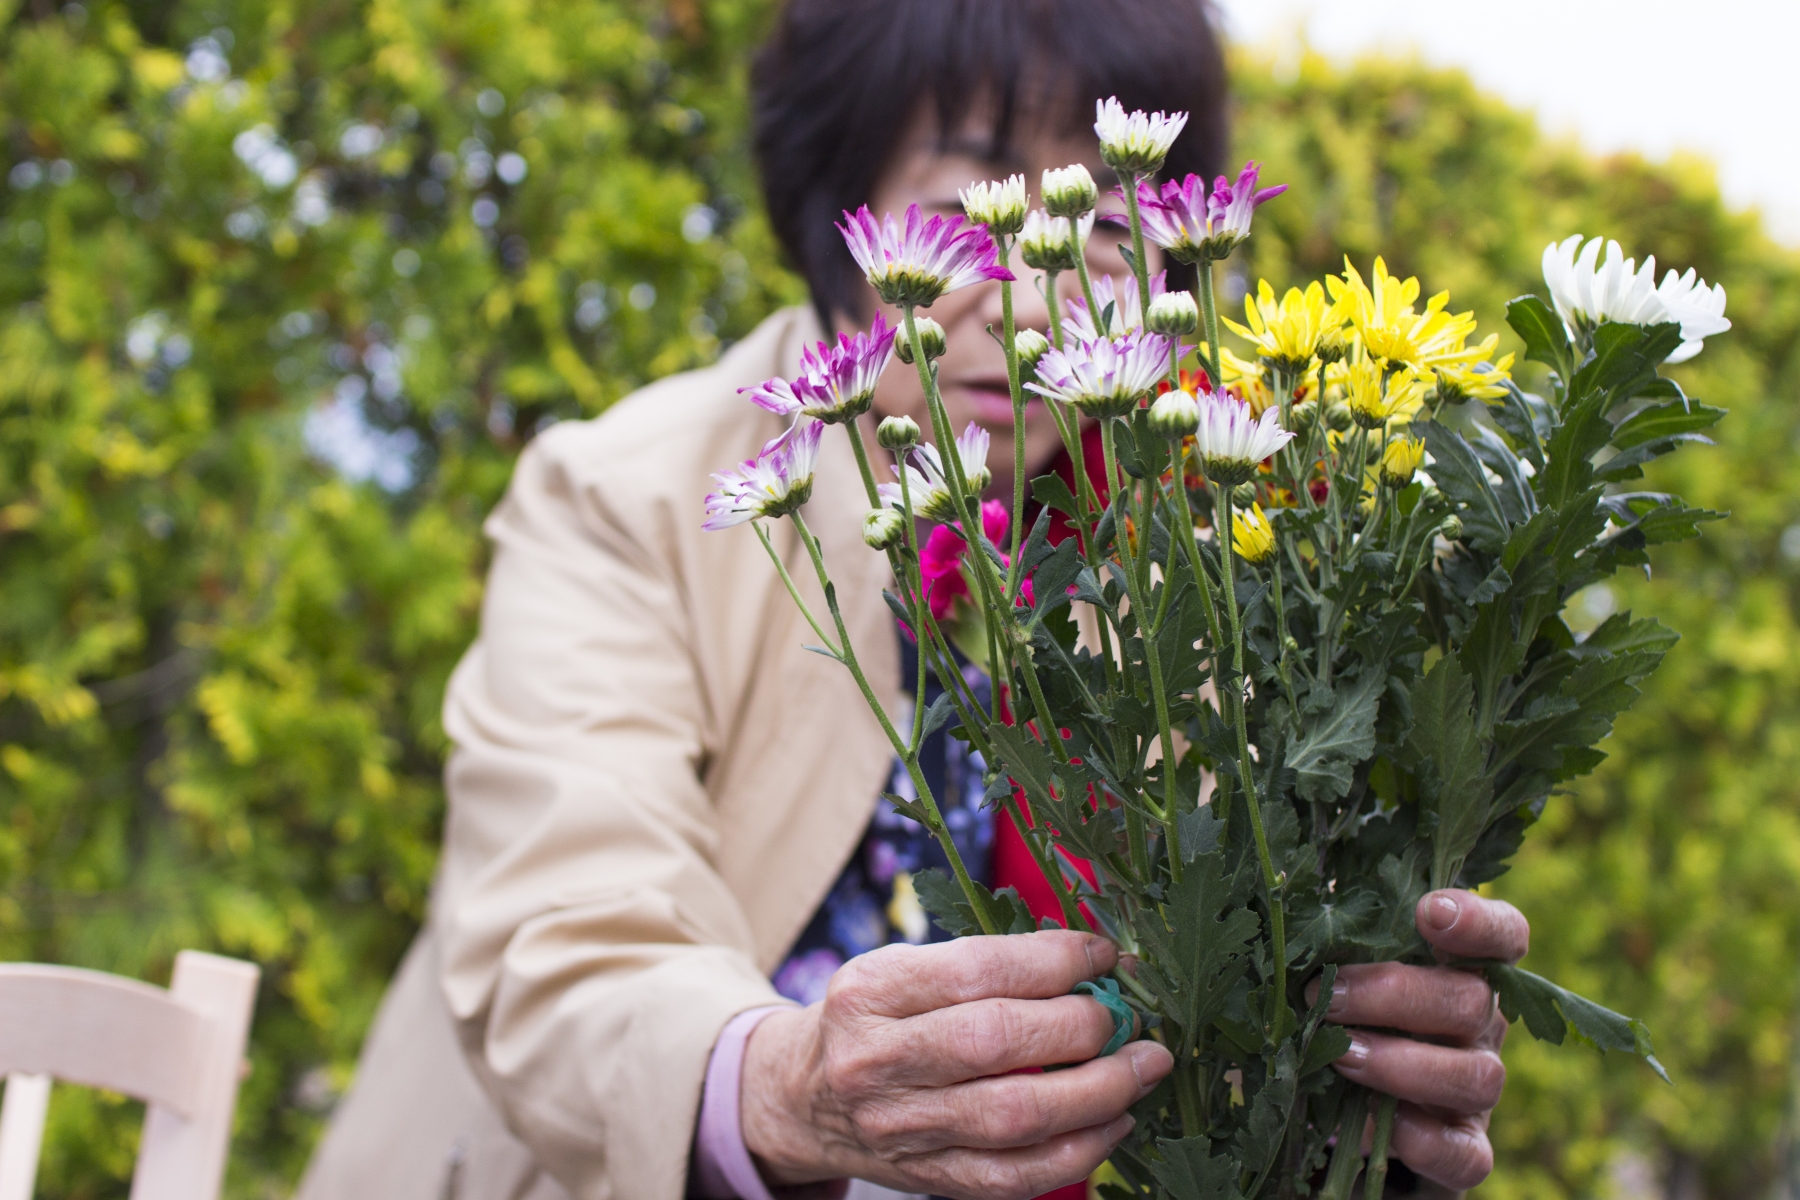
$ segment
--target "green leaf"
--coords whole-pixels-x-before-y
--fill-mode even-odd
[[[1217,850],[1225,823],[1214,815],[1210,805],[1200,805],[1190,812],[1177,816],[1177,830],[1183,863],[1192,863],[1197,855],[1210,854]]]
[[[1506,311],[1508,323],[1525,343],[1527,358],[1551,367],[1567,382],[1571,373],[1572,351],[1563,322],[1543,300],[1534,295],[1524,295],[1509,302]]]
[[[1049,474],[1034,478],[1031,482],[1032,496],[1041,504],[1076,519],[1080,514],[1079,505],[1069,486],[1060,476]]]
[[[1670,1082],[1667,1072],[1654,1054],[1648,1029],[1641,1021],[1619,1014],[1517,966],[1489,962],[1482,967],[1497,993],[1501,1009],[1510,1021],[1522,1019],[1536,1038],[1559,1045],[1571,1034],[1579,1041],[1600,1050],[1615,1050],[1637,1054],[1666,1082]]]
[[[1611,441],[1617,448],[1624,449],[1709,428],[1726,415],[1726,410],[1688,402],[1671,401],[1666,403],[1648,405],[1621,422],[1615,429]]]
[[[1434,482],[1456,504],[1464,527],[1463,537],[1472,547],[1492,553],[1505,544],[1510,526],[1505,511],[1490,485],[1474,451],[1460,434],[1437,422],[1426,422],[1414,427],[1423,434],[1427,449],[1433,460],[1431,471]]]
[[[1150,1169],[1173,1200],[1242,1200],[1237,1184],[1238,1166],[1228,1155],[1212,1155],[1212,1141],[1203,1135],[1178,1140],[1158,1139],[1157,1146],[1162,1158],[1151,1160]]]
[[[1354,767],[1373,754],[1375,722],[1387,678],[1380,668],[1367,668],[1354,683],[1331,696],[1328,709],[1303,720],[1301,731],[1287,755],[1287,766],[1296,772],[1298,793],[1307,800],[1322,801],[1346,796],[1352,784]]]
[[[1414,723],[1406,748],[1420,773],[1422,801],[1437,817],[1433,840],[1432,887],[1446,887],[1488,824],[1492,784],[1485,771],[1486,754],[1476,734],[1473,713],[1473,683],[1454,656],[1444,656],[1411,691]]]
[[[1268,1171],[1285,1136],[1289,1116],[1295,1097],[1297,1078],[1296,1052],[1292,1042],[1284,1042],[1276,1054],[1273,1067],[1254,1096],[1248,1099],[1250,1110],[1247,1121],[1234,1140],[1234,1150],[1244,1170],[1259,1179]]]
[[[938,925],[954,937],[973,936],[983,932],[973,909],[961,888],[947,872],[937,868],[928,868],[912,875],[913,886],[923,908],[935,918]]]

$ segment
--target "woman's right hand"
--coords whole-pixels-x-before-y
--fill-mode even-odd
[[[1133,1126],[1127,1111],[1171,1071],[1173,1057],[1157,1041],[1133,1041],[1110,1057],[1096,1058],[1114,1032],[1113,1018],[1098,1001],[1069,990],[1114,968],[1118,951],[1106,938],[1059,930],[918,946],[892,945],[853,959],[837,972],[822,1003],[773,1014],[756,1027],[745,1051],[739,1119],[746,1144],[771,1187],[848,1177],[865,1179],[902,1191],[981,1200],[1025,1199],[1088,1177]],[[1082,1065],[1051,1073],[1007,1074],[1058,1063]]]

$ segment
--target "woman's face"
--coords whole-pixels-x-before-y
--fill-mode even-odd
[[[875,189],[869,206],[875,214],[899,214],[916,202],[926,214],[961,215],[959,191],[974,182],[1024,174],[1034,207],[1040,204],[1037,192],[1043,170],[1080,163],[1088,167],[1101,189],[1098,217],[1086,255],[1091,275],[1112,274],[1122,286],[1130,277],[1118,248],[1129,239],[1121,201],[1112,194],[1117,178],[1100,160],[1094,138],[1044,131],[1045,122],[1019,121],[1010,158],[996,162],[989,157],[991,121],[977,111],[945,140],[929,112],[921,112]],[[993,435],[988,462],[994,474],[993,495],[1010,497],[1014,457],[1013,418],[1004,351],[986,329],[1002,330],[1001,285],[993,281],[951,292],[924,312],[946,329],[948,351],[939,362],[939,386],[955,434],[973,420]],[[881,379],[873,401],[877,416],[908,415],[931,435],[917,370],[896,361]],[[1054,423],[1041,400],[1026,392],[1025,455],[1028,478],[1043,473],[1062,445]],[[1049,333],[1049,314],[1044,295],[1042,273],[1024,267],[1015,251],[1010,267],[1019,280],[1012,286],[1016,327]],[[1079,281],[1071,271],[1058,278],[1059,298],[1079,295]],[[883,309],[890,321],[899,321],[900,313],[881,305],[870,290],[869,310]],[[1151,270],[1161,269],[1151,246]],[[840,316],[841,325],[857,324]]]

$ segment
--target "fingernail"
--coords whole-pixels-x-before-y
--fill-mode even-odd
[[[1457,901],[1447,894],[1439,893],[1431,898],[1427,904],[1426,919],[1433,929],[1439,932],[1448,931],[1458,922],[1461,910]]]
[[[1350,1040],[1350,1048],[1338,1061],[1337,1065],[1348,1068],[1360,1068],[1366,1064],[1369,1054],[1369,1046],[1367,1042],[1353,1033]]]
[[[1116,1146],[1131,1130],[1135,1124],[1135,1118],[1128,1114],[1123,1114],[1105,1127],[1104,1134],[1107,1139],[1109,1146]]]
[[[1125,1050],[1141,1095],[1146,1094],[1162,1081],[1173,1064],[1168,1054],[1153,1042],[1137,1042],[1130,1045]]]
[[[1348,994],[1349,988],[1348,981],[1342,978],[1334,980],[1331,999],[1327,1011],[1327,1017],[1332,1018],[1342,1017],[1348,1010]]]

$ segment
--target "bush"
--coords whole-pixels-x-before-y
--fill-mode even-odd
[[[194,945],[258,960],[266,970],[228,1185],[236,1197],[291,1189],[426,900],[441,818],[441,688],[473,630],[485,555],[478,528],[520,445],[547,422],[591,414],[644,380],[706,360],[800,288],[778,267],[744,156],[743,64],[767,14],[765,0],[472,0],[441,6],[200,0],[0,3],[0,734],[0,958],[71,962],[162,982],[177,949]],[[1800,265],[1722,205],[1703,167],[1585,158],[1451,74],[1385,61],[1338,69],[1308,58],[1288,77],[1248,56],[1239,60],[1240,145],[1295,191],[1266,210],[1247,279],[1298,280],[1380,253],[1498,325],[1503,300],[1534,285],[1538,252],[1553,235],[1601,231],[1728,285],[1736,328],[1684,373],[1692,392],[1733,409],[1716,450],[1685,456],[1671,490],[1735,515],[1609,601],[1655,612],[1688,635],[1616,737],[1612,761],[1551,817],[1499,891],[1537,918],[1541,970],[1650,1022],[1677,1086],[1664,1089],[1633,1064],[1513,1042],[1511,1090],[1494,1128],[1502,1165],[1484,1195],[1588,1195],[1626,1150],[1716,1196],[1741,1195],[1767,1178],[1784,1098],[1796,974],[1800,838],[1793,800],[1800,643],[1790,618],[1799,478],[1789,464]],[[137,1115],[118,1099],[64,1088],[55,1100],[40,1195],[124,1195]]]

